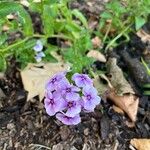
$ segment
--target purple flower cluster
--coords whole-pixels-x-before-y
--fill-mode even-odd
[[[99,104],[101,99],[98,95],[97,90],[94,88],[92,80],[87,76],[89,75],[76,73],[72,76],[72,83],[70,83],[68,79],[66,77],[66,72],[61,72],[52,77],[47,83],[46,86],[46,91],[44,103],[46,111],[48,115],[52,116],[56,114],[56,118],[66,125],[75,125],[81,122],[80,114],[81,110],[83,110],[87,112],[93,112],[95,107]]]

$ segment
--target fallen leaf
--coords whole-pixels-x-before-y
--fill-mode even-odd
[[[99,48],[101,46],[102,42],[100,38],[96,36],[96,38],[95,36],[92,40],[92,43],[94,48]]]
[[[118,65],[117,64],[117,59],[115,58],[109,58],[109,59],[107,63],[107,70],[110,77],[109,76],[109,80],[114,88],[116,93],[118,94],[116,95],[123,95],[127,93],[135,94],[134,90],[132,88],[128,82],[125,78],[122,71]]]
[[[150,42],[150,35],[147,33],[142,29],[141,29],[136,33],[138,37],[140,37],[143,42],[145,43]]]
[[[20,0],[20,3],[24,6],[29,7],[30,3],[26,0]]]
[[[11,28],[6,24],[5,23],[2,27],[2,31],[6,32],[7,31]]]
[[[139,99],[138,97],[132,94],[125,94],[122,96],[118,96],[115,92],[115,91],[111,89],[108,93],[107,91],[107,99],[112,101],[114,104],[120,108],[128,115],[132,122],[135,122],[136,120],[137,113],[138,109]]]
[[[4,75],[6,75],[2,72],[0,72],[0,79],[4,78]]]
[[[150,139],[137,139],[133,138],[135,139],[131,139],[130,144],[134,146],[137,150],[150,150]]]
[[[38,95],[40,100],[41,101],[44,97],[45,88],[45,84],[49,78],[50,78],[55,74],[59,72],[67,70],[67,69],[69,66],[63,63],[48,63],[46,64],[28,64],[28,66],[22,71],[21,72],[21,76],[23,84],[25,90],[28,91],[28,95],[27,100],[28,101],[32,98]]]
[[[112,87],[111,84],[105,75],[104,74],[102,75],[96,75],[93,80],[93,83],[97,90],[99,95],[104,95],[105,93],[109,88],[110,87]],[[101,81],[104,80],[105,80],[107,84],[105,84]]]
[[[114,105],[113,106],[113,110],[118,113],[120,114],[124,114],[124,111],[118,107]]]
[[[90,16],[90,18],[88,20],[88,25],[89,29],[93,30],[96,29],[96,28],[98,24],[98,18],[97,18],[94,16]]]
[[[98,51],[96,50],[90,50],[87,55],[89,57],[95,58],[94,59],[99,61],[102,62],[106,62],[106,59],[104,55]]]
[[[14,19],[18,19],[16,14],[10,14],[6,16],[8,20],[9,19],[14,20]]]

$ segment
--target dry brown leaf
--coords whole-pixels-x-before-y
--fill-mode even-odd
[[[20,3],[25,6],[28,7],[29,7],[30,3],[29,4],[28,0],[20,0]]]
[[[120,114],[124,114],[124,111],[118,107],[114,105],[113,106],[113,110],[118,113]]]
[[[93,80],[94,85],[96,88],[98,92],[98,94],[103,96],[107,90],[111,87],[112,87],[111,84],[107,78],[104,74],[100,74],[102,75],[96,75]],[[106,81],[107,83],[108,84],[104,84],[102,81],[102,79]]]
[[[95,36],[92,40],[92,43],[94,48],[99,48],[101,46],[102,42],[100,38],[96,36],[96,38]]]
[[[88,20],[88,25],[89,29],[93,30],[97,27],[98,23],[98,19],[94,16],[90,16],[90,18]]]
[[[114,91],[115,90],[109,90],[111,91],[107,92],[107,98],[113,102],[114,104],[120,108],[128,115],[132,122],[135,122],[136,120],[137,111],[138,111],[139,98],[132,94],[126,94],[122,96],[118,96]]]
[[[4,78],[4,75],[6,75],[2,72],[0,72],[0,79]]]
[[[142,29],[141,29],[136,33],[137,35],[137,36],[141,38],[141,39],[144,43],[149,42],[150,42],[150,35],[147,33]]]
[[[90,50],[87,55],[89,57],[95,58],[94,59],[99,61],[102,62],[106,62],[106,59],[104,55],[98,51],[96,50]]]
[[[44,89],[46,81],[55,74],[59,72],[67,70],[67,69],[69,66],[62,63],[49,63],[45,64],[28,64],[28,66],[22,71],[21,72],[21,76],[24,87],[25,90],[28,91],[28,95],[27,100],[29,100],[34,97],[38,95],[39,95],[39,99],[42,100],[44,98],[44,94],[45,90]]]
[[[6,32],[7,31],[11,28],[6,24],[4,24],[2,28],[2,31]]]
[[[108,62],[107,63],[107,69],[110,77],[109,79],[113,87],[114,87],[115,91],[118,95],[123,95],[127,93],[135,94],[134,90],[132,88],[128,82],[125,78],[122,71],[118,65],[117,64],[117,59],[115,58],[109,58]]]
[[[150,139],[131,139],[130,144],[131,144],[138,150],[150,150]]]

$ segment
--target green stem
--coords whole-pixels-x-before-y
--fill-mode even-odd
[[[37,34],[34,34],[33,37],[46,38],[46,39],[49,38],[58,38],[65,39],[73,41],[72,38],[69,37],[64,35],[53,35],[49,36]]]
[[[26,38],[20,41],[8,46],[9,47],[3,48],[5,49],[0,49],[0,52],[3,53],[8,51],[9,50],[19,46],[20,45],[24,43],[30,39],[31,38],[37,37],[40,38],[46,38],[47,40],[48,36],[38,34],[34,34],[34,35],[30,37],[26,37]],[[62,35],[52,35],[48,38],[60,38],[65,39],[72,40],[70,37]]]
[[[130,25],[126,28],[119,34],[111,41],[110,42],[106,47],[105,50],[106,53],[108,49],[114,44],[116,40],[120,38],[130,27],[132,25]]]
[[[111,23],[110,23],[108,28],[103,39],[103,43],[105,43],[106,40],[111,28]]]
[[[26,38],[20,41],[9,46],[3,49],[0,49],[0,52],[4,53],[2,52],[6,52],[10,49],[14,49],[13,48],[18,46],[27,41],[28,40],[30,40],[28,39],[32,37],[26,37]]]

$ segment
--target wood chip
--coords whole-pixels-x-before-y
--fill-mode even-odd
[[[135,139],[135,138],[131,140],[130,143],[131,144],[138,150],[150,150],[150,139]]]
[[[98,61],[103,62],[105,63],[106,61],[106,59],[104,55],[100,52],[96,50],[90,50],[87,55],[89,57],[91,57]]]

